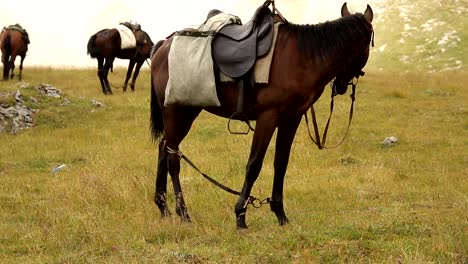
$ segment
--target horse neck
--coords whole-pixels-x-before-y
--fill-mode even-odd
[[[357,14],[333,21],[314,25],[301,25],[287,24],[286,29],[287,35],[291,34],[291,37],[295,37],[298,52],[301,54],[301,63],[321,73],[319,82],[326,84],[355,61],[357,57],[362,55],[369,46],[372,32],[372,25],[364,18],[362,14]]]

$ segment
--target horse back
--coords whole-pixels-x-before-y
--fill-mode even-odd
[[[94,36],[94,44],[93,48],[99,51],[99,55],[105,58],[111,57],[116,55],[120,50],[121,42],[120,36],[117,29],[111,28],[113,29],[104,29],[97,32]]]
[[[1,49],[3,53],[8,45],[9,52],[12,56],[13,55],[25,56],[28,49],[28,45],[26,43],[23,38],[23,34],[22,33],[15,30],[3,30],[0,36]]]

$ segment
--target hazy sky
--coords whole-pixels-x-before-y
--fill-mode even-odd
[[[24,66],[33,65],[83,67],[95,67],[98,62],[87,55],[86,48],[89,37],[101,29],[116,27],[120,21],[131,21],[140,23],[142,27],[150,36],[154,42],[164,38],[174,31],[192,25],[196,25],[203,22],[209,10],[214,8],[240,16],[244,23],[248,21],[257,7],[262,4],[263,0],[169,0],[163,1],[155,0],[13,0],[0,0],[0,22],[2,26],[19,23],[28,31],[31,41]],[[301,24],[322,22],[338,18],[343,0],[275,0],[276,7],[290,22]],[[350,11],[364,12],[366,5],[370,0],[347,0]],[[128,61],[116,59],[116,65],[126,65]]]

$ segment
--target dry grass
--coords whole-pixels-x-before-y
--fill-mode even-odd
[[[24,79],[32,85],[45,82],[63,90],[72,104],[60,107],[60,102],[50,100],[42,102],[36,126],[17,135],[0,134],[0,259],[5,263],[79,262],[132,263],[203,263],[208,262],[255,263],[360,262],[383,263],[466,263],[468,246],[467,213],[468,206],[467,161],[467,90],[462,85],[468,81],[467,72],[448,72],[437,74],[370,72],[359,82],[355,114],[350,134],[343,145],[336,149],[320,151],[309,141],[303,122],[294,142],[285,188],[285,209],[292,223],[280,228],[268,207],[248,210],[249,230],[236,231],[233,208],[237,198],[211,185],[188,166],[182,165],[182,182],[192,224],[181,223],[176,215],[162,220],[152,201],[157,150],[149,138],[149,75],[147,69],[141,73],[135,93],[123,93],[115,87],[113,96],[101,95],[95,70],[57,69],[25,69]],[[241,187],[251,136],[231,136],[226,130],[226,120],[203,113],[195,123],[191,132],[181,146],[181,150],[205,172],[237,190]],[[272,162],[274,146],[271,146],[252,194],[261,198],[270,196],[273,169]],[[339,141],[347,121],[348,99],[346,95],[337,101],[329,142]],[[317,106],[322,127],[328,115],[329,94],[324,94]],[[114,86],[123,82],[124,70],[119,69],[109,75]],[[400,142],[393,147],[384,147],[380,144],[386,136],[396,136]],[[0,91],[17,89],[17,82],[1,82]],[[51,169],[62,163],[68,164],[66,168],[55,174],[50,173]],[[93,98],[106,105],[97,109],[88,102]],[[173,212],[174,201],[169,181],[169,204]]]

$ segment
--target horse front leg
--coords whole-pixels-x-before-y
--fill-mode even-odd
[[[167,195],[167,181],[168,165],[166,141],[164,136],[159,144],[159,152],[157,172],[156,180],[155,185],[155,196],[154,200],[159,209],[161,213],[162,217],[170,216],[170,212],[167,206],[166,193]]]
[[[126,92],[127,88],[128,82],[132,74],[133,70],[134,67],[136,62],[135,59],[130,59],[130,60],[127,71],[126,76],[125,83],[124,81],[123,88],[123,92]],[[134,90],[134,88],[131,89]]]
[[[278,131],[276,141],[274,165],[274,179],[270,204],[271,210],[275,213],[280,225],[286,225],[289,221],[284,211],[283,202],[283,193],[284,179],[288,165],[291,147],[294,138],[301,119],[301,115],[282,123],[278,127]]]
[[[273,134],[276,127],[276,119],[273,112],[267,112],[269,113],[264,113],[257,118],[256,126],[254,134],[249,157],[246,168],[246,174],[242,190],[235,207],[235,211],[237,228],[247,228],[246,221],[246,213],[250,195],[253,186],[261,170],[264,157]]]
[[[130,85],[130,86],[133,92],[134,91],[135,91],[136,80],[139,74],[140,69],[142,66],[144,62],[144,60],[140,61],[139,61],[136,66],[135,70],[133,74],[132,81]]]

